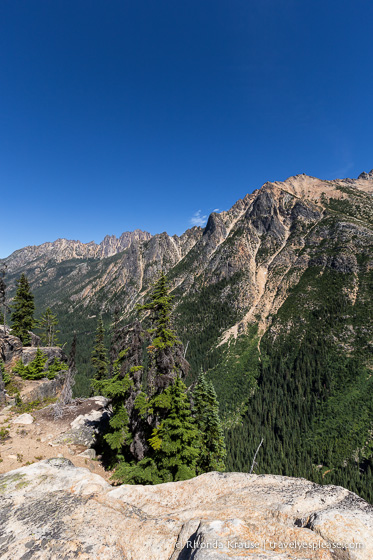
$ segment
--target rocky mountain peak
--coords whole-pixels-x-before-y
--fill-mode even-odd
[[[369,173],[363,172],[359,175],[358,179],[367,180],[373,180],[373,168]]]

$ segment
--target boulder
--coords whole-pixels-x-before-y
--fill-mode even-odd
[[[55,378],[51,380],[41,380],[33,381],[32,384],[36,386],[30,389],[27,393],[22,394],[22,401],[25,403],[37,401],[43,401],[43,400],[56,397],[60,392],[62,388],[65,378],[66,372],[61,371]]]
[[[21,358],[23,345],[20,339],[7,333],[4,335],[3,329],[0,333],[0,360],[4,362],[7,366],[8,364],[13,365]]]
[[[24,413],[17,417],[12,421],[13,424],[17,424],[28,425],[33,423],[34,422],[34,418],[29,414],[28,413]]]
[[[41,338],[37,335],[31,331],[28,331],[28,335],[29,334],[31,338],[30,343],[30,345],[35,347],[40,346],[41,342]]]
[[[371,560],[373,556],[373,507],[342,487],[319,486],[304,479],[267,475],[252,475],[241,473],[208,473],[187,481],[148,486],[136,486],[124,485],[114,488],[102,478],[86,469],[74,467],[69,460],[58,458],[42,461],[10,472],[0,477],[0,541],[2,549],[2,560],[76,558],[102,560],[298,560]]]
[[[78,454],[79,456],[88,458],[93,460],[94,459],[96,458],[96,453],[94,449],[90,448],[87,449],[81,453]]]
[[[70,424],[71,428],[53,441],[54,444],[81,445],[88,448],[92,448],[95,444],[99,435],[105,433],[107,424],[110,418],[111,411],[108,407],[109,399],[101,396],[96,396],[85,400],[85,406],[91,410],[85,414],[81,414],[75,418]]]

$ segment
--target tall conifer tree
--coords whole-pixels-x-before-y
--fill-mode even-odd
[[[7,265],[3,264],[0,273],[0,321],[3,326],[4,330],[4,336],[6,333],[6,314],[9,310],[9,306],[7,305],[6,298],[6,288],[5,277],[6,273]]]
[[[29,333],[33,327],[35,322],[34,319],[34,312],[35,308],[34,301],[34,297],[31,291],[28,280],[25,274],[22,274],[20,278],[17,282],[17,291],[12,306],[13,311],[11,316],[12,320],[12,334],[19,337],[24,345],[27,346],[31,344],[31,337]]]
[[[127,373],[122,370],[121,375],[114,375],[112,379],[100,383],[105,394],[114,396],[116,413],[111,422],[111,434],[106,436],[106,440],[114,451],[122,437],[123,446],[116,452],[118,461],[115,477],[123,482],[149,484],[189,478],[196,474],[195,468],[198,455],[198,431],[191,414],[190,404],[186,394],[186,388],[181,379],[189,367],[183,356],[183,348],[171,326],[171,317],[172,301],[164,274],[154,285],[149,302],[138,309],[149,312],[150,327],[148,331],[152,342],[148,345],[149,365],[147,372],[147,393],[141,390],[141,373],[143,369],[138,362],[139,354],[134,347],[129,352],[137,356],[135,368],[132,360],[127,357],[127,352],[123,353],[123,364],[127,365]],[[128,431],[120,422],[127,422]]]
[[[41,330],[41,340],[44,346],[50,347],[59,345],[57,335],[58,332],[57,327],[58,323],[57,316],[53,314],[52,310],[48,307],[45,312],[40,318],[37,324],[39,330]]]
[[[107,378],[108,374],[108,366],[107,353],[105,345],[105,331],[102,316],[99,316],[97,326],[95,341],[91,359],[91,362],[95,371],[94,376],[94,380],[99,380]]]
[[[197,465],[198,474],[211,471],[221,471],[225,470],[224,460],[226,455],[226,451],[223,430],[219,414],[219,405],[217,399],[216,393],[212,384],[206,380],[205,374],[201,372],[194,390],[193,395],[194,405],[193,410],[200,435],[200,452]]]
[[[5,388],[4,375],[5,371],[3,365],[3,364],[0,360],[0,404],[2,404],[4,403],[6,399],[5,394]]]

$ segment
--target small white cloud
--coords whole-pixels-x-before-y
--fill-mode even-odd
[[[196,211],[190,220],[191,225],[196,226],[204,226],[206,223],[207,219],[207,215],[202,215],[202,211],[200,210]]]
[[[218,208],[214,208],[216,209],[212,210],[212,212],[218,212],[221,210]]]

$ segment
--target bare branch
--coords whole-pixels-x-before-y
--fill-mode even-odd
[[[260,443],[255,453],[251,467],[249,474],[252,474],[253,470],[257,464],[256,461],[255,462],[259,450],[263,442],[263,438],[262,438]]]

